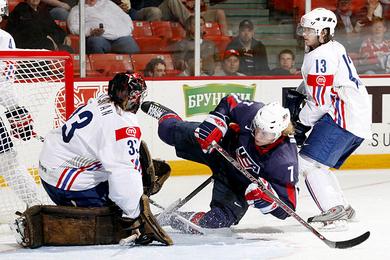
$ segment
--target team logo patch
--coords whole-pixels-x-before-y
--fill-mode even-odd
[[[115,130],[115,133],[116,141],[127,138],[135,138],[139,140],[141,136],[141,131],[139,127],[125,127]]]
[[[257,175],[259,175],[261,167],[255,163],[255,162],[249,155],[245,149],[245,148],[241,146],[236,151],[237,160],[246,170],[250,170]]]
[[[320,75],[318,77],[317,75],[316,82],[318,86],[325,86],[326,82],[326,78],[324,76]]]

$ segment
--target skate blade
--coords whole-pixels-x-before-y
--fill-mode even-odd
[[[312,222],[311,225],[315,228],[320,231],[331,232],[339,232],[346,231],[349,229],[348,222],[345,220],[338,220],[330,223],[318,222]]]

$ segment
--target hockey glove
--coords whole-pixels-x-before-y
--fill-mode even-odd
[[[207,118],[196,128],[194,134],[202,149],[203,153],[210,153],[209,147],[213,141],[219,142],[223,138],[227,131],[228,127],[226,121],[226,117],[220,113],[216,112],[211,112]]]
[[[285,98],[285,103],[287,108],[289,109],[291,117],[291,120],[294,122],[298,121],[299,117],[299,114],[301,110],[301,105],[306,98],[306,96],[295,90],[293,90],[289,89]]]
[[[299,147],[302,146],[306,139],[306,134],[311,128],[310,126],[306,126],[299,122],[295,122],[295,134],[294,136],[296,140],[297,144]]]
[[[10,124],[11,130],[11,134],[16,138],[21,139],[24,141],[30,140],[35,134],[33,130],[33,120],[30,113],[28,112],[26,108],[22,107],[16,106],[15,107],[8,109],[5,113],[6,116]]]
[[[274,201],[259,188],[257,184],[253,183],[251,183],[247,188],[245,192],[245,198],[249,206],[252,206],[259,209],[263,214],[266,214],[271,212],[277,208],[278,206]],[[278,197],[277,193],[274,190],[270,184],[265,179],[261,178],[259,178],[265,187],[277,197]]]

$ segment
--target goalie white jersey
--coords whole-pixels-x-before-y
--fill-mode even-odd
[[[106,94],[96,99],[91,99],[86,106],[77,109],[62,127],[53,130],[46,136],[44,146],[40,155],[40,176],[43,181],[59,189],[70,191],[80,191],[92,188],[103,182],[108,181],[109,187],[109,197],[129,215],[139,201],[133,199],[142,194],[142,186],[141,167],[139,159],[139,152],[141,132],[136,115],[130,112],[126,112],[114,106]]]
[[[335,122],[341,127],[359,137],[368,138],[371,136],[371,106],[368,94],[366,88],[361,81],[352,62],[343,46],[336,41],[330,41],[305,54],[304,61],[302,65],[302,73],[305,83],[305,90],[308,100],[300,113],[300,120],[304,125],[313,126],[315,122],[321,118],[325,113],[329,113]]]

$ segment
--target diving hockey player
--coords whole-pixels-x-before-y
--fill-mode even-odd
[[[346,227],[347,221],[354,219],[355,211],[346,200],[334,172],[329,168],[339,168],[344,162],[359,146],[365,138],[369,138],[371,134],[371,107],[369,97],[366,88],[360,80],[353,63],[344,47],[333,39],[335,28],[337,21],[335,14],[331,11],[323,8],[317,8],[302,16],[296,33],[304,38],[306,50],[302,66],[302,72],[304,84],[298,88],[299,92],[290,92],[287,98],[287,102],[293,118],[296,122],[296,138],[298,145],[302,145],[299,155],[300,172],[305,178],[305,182],[312,197],[322,213],[308,219],[308,222],[315,223],[320,227],[333,228],[338,226]],[[299,107],[306,94],[306,102],[301,111]],[[306,134],[311,128],[311,132],[306,140]]]
[[[117,243],[125,237],[132,236],[137,244],[147,244],[153,241],[158,241],[166,245],[172,244],[172,240],[158,224],[150,211],[148,197],[143,194],[142,170],[140,159],[141,131],[136,115],[143,98],[146,94],[147,87],[144,80],[140,74],[117,73],[109,82],[108,93],[97,98],[89,100],[87,105],[78,108],[62,127],[53,130],[47,135],[39,160],[39,172],[43,186],[50,197],[58,206],[50,206],[34,207],[27,210],[17,222],[17,229],[21,231],[21,244],[32,248],[44,245],[76,245]],[[43,230],[37,235],[35,230]]]
[[[198,212],[189,217],[192,222],[203,228],[218,228],[229,227],[238,223],[247,211],[249,205],[259,209],[264,214],[270,214],[280,219],[285,219],[289,215],[258,188],[257,184],[252,183],[216,152],[208,151],[208,147],[213,141],[220,142],[222,147],[253,175],[260,178],[264,185],[289,206],[294,210],[296,206],[296,184],[298,180],[298,168],[297,147],[294,139],[288,136],[293,133],[289,110],[276,103],[265,104],[247,100],[243,101],[233,94],[223,98],[217,106],[202,123],[184,121],[173,111],[155,102],[145,101],[141,106],[142,111],[159,120],[158,135],[164,142],[175,147],[177,156],[209,166],[212,171],[214,183],[209,212]],[[175,222],[173,217],[171,222]]]

